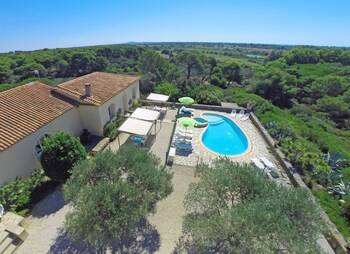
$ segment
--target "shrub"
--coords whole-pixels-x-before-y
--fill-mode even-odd
[[[220,101],[219,97],[215,92],[211,91],[203,90],[196,96],[196,100],[199,104],[214,105],[220,105]]]
[[[116,139],[119,133],[118,131],[118,127],[125,121],[125,117],[121,116],[118,116],[116,119],[109,121],[106,123],[103,129],[103,135],[110,138],[110,141],[112,141]]]
[[[43,153],[41,157],[41,164],[46,175],[55,181],[63,183],[67,180],[70,174],[69,172],[75,163],[86,158],[87,157],[87,153],[77,137],[65,132],[60,131],[51,136],[45,138],[43,144],[44,149]]]
[[[31,193],[41,186],[47,181],[44,173],[41,169],[37,169],[32,173],[30,177],[24,178],[19,177],[14,181],[1,187],[0,190],[0,202],[4,207],[5,211],[17,212],[17,213],[21,212],[22,208],[26,212],[29,205],[32,200],[31,197]]]

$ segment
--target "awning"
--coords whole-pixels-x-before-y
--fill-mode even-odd
[[[158,119],[160,114],[160,112],[159,111],[149,110],[150,109],[137,108],[132,114],[130,117],[131,118],[133,118],[148,121],[152,121],[152,122]]]
[[[118,131],[130,134],[138,135],[143,136],[147,136],[149,133],[152,127],[153,123],[145,121],[132,118],[128,118],[118,129]]]
[[[147,97],[147,100],[149,100],[161,102],[167,102],[169,98],[169,96],[160,94],[152,93]]]

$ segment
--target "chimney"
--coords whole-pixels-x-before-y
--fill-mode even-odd
[[[91,83],[90,85],[90,83],[86,83],[85,86],[85,96],[88,97],[92,97]]]

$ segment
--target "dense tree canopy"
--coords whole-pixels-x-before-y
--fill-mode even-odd
[[[185,203],[187,211],[184,222],[185,237],[178,245],[178,252],[184,251],[188,253],[277,253],[286,251],[288,253],[321,253],[320,247],[316,241],[322,232],[324,223],[320,219],[319,209],[314,203],[308,190],[299,188],[295,189],[281,186],[265,177],[262,172],[257,171],[249,166],[236,164],[228,159],[219,159],[210,166],[204,164],[198,165],[196,171],[199,181],[192,184],[186,197]]]
[[[172,192],[171,175],[159,163],[159,159],[147,151],[130,146],[123,146],[117,153],[107,150],[89,160],[82,161],[73,168],[71,177],[64,187],[64,194],[65,200],[71,204],[74,209],[66,216],[66,227],[71,237],[75,240],[79,240],[87,244],[95,246],[109,246],[114,244],[118,239],[131,233],[139,221],[150,213],[155,213],[156,203],[167,196]]]

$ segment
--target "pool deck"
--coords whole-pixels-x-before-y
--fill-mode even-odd
[[[233,161],[240,163],[251,163],[251,158],[256,158],[265,157],[276,165],[280,169],[281,169],[276,160],[270,151],[270,149],[265,141],[256,128],[249,119],[245,121],[241,121],[238,117],[232,118],[229,113],[216,112],[210,111],[195,110],[194,117],[200,117],[204,113],[213,113],[222,115],[227,117],[230,119],[243,131],[247,138],[249,143],[249,146],[246,152],[242,153],[242,155],[230,156],[226,156]],[[182,153],[177,153],[174,159],[174,164],[190,166],[195,167],[198,162],[210,163],[212,161],[221,156],[205,147],[201,140],[201,135],[205,132],[206,128],[201,128],[189,127],[188,129],[193,131],[193,138],[192,140],[193,152],[188,154]],[[290,181],[288,177],[284,171],[280,170],[279,172],[279,177],[274,179],[277,181],[285,185],[291,185]]]

